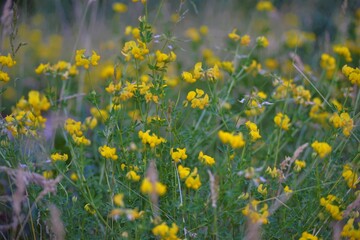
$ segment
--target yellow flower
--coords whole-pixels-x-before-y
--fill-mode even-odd
[[[41,63],[35,70],[36,75],[37,74],[41,74],[45,72],[49,69],[50,65],[49,63],[45,64]]]
[[[180,164],[179,166],[178,164],[178,170],[180,179],[182,179],[182,180],[188,177],[191,171],[190,168],[186,167],[184,167]]]
[[[67,161],[68,159],[68,155],[66,154],[62,154],[56,153],[51,155],[51,160],[55,162],[56,161]]]
[[[335,58],[325,53],[321,55],[320,65],[322,69],[326,72],[326,76],[328,79],[332,78],[335,72],[336,68],[336,62]]]
[[[256,124],[250,121],[248,121],[245,123],[246,127],[251,131],[249,133],[252,141],[255,141],[261,138],[261,136],[259,132],[259,129],[258,129]]]
[[[151,194],[155,193],[159,195],[160,196],[164,195],[166,192],[166,186],[163,184],[159,182],[154,182],[152,183],[148,178],[144,178],[141,185],[140,190],[143,194]]]
[[[249,204],[247,204],[245,208],[242,211],[243,215],[247,216],[252,222],[253,223],[268,224],[268,218],[269,214],[268,209],[268,205],[265,203],[262,208],[258,209],[260,208],[258,207],[260,202],[256,200],[252,200]]]
[[[176,240],[180,239],[176,236],[177,234],[179,229],[177,225],[174,223],[173,222],[171,227],[170,227],[164,222],[159,225],[156,226],[152,229],[152,233],[156,236],[157,236],[162,240]]]
[[[265,187],[264,189],[263,184],[260,184],[257,189],[257,191],[261,194],[265,196],[267,195],[267,188]]]
[[[181,160],[185,160],[187,157],[186,152],[186,148],[180,149],[182,148],[177,148],[175,152],[174,151],[172,147],[170,150],[170,154],[172,158],[176,163],[180,161]]]
[[[294,170],[297,172],[299,172],[304,168],[306,167],[306,163],[307,162],[296,159],[294,165],[295,163],[294,168]]]
[[[325,142],[320,142],[316,141],[312,143],[312,147],[317,154],[319,154],[320,158],[323,158],[329,154],[330,154],[332,149],[330,145]]]
[[[346,62],[351,62],[352,60],[351,54],[349,49],[348,48],[348,47],[340,45],[334,45],[333,47],[333,51],[339,55],[344,57]]]
[[[188,177],[186,178],[185,183],[186,187],[192,189],[196,190],[200,188],[201,185],[200,176],[199,176],[197,168],[195,167]]]
[[[108,159],[117,160],[118,158],[118,156],[116,154],[116,148],[112,148],[105,145],[100,147],[98,148],[100,149],[98,149],[100,153],[104,158]]]
[[[360,182],[358,174],[354,171],[353,170],[350,165],[346,164],[343,167],[342,177],[344,178],[347,183],[348,187],[351,188],[355,189],[358,183]]]
[[[237,30],[235,27],[232,32],[228,34],[228,37],[232,40],[236,41],[240,40],[240,34],[239,36],[236,32]]]
[[[354,227],[354,222],[355,218],[353,217],[354,218],[350,218],[344,226],[342,230],[341,235],[342,237],[346,237],[346,239],[348,239],[355,240],[360,239],[360,226],[358,223],[357,226],[357,230],[356,227],[355,229],[356,223]]]
[[[141,139],[143,144],[149,144],[151,148],[155,148],[156,146],[162,144],[160,143],[164,143],[167,141],[164,138],[156,136],[154,133],[152,135],[148,134],[150,133],[150,130],[148,130],[145,132],[144,132],[140,130],[138,134],[139,138]]]
[[[249,35],[245,35],[241,37],[240,44],[244,46],[248,46],[250,44],[251,40],[251,39]]]
[[[126,178],[135,182],[138,182],[140,180],[140,176],[134,171],[133,170],[129,171],[126,175]]]
[[[347,77],[352,84],[356,84],[356,85],[360,86],[360,70],[359,68],[355,68],[355,69],[346,65],[344,65],[342,69],[342,73]]]
[[[9,68],[14,66],[16,63],[16,61],[12,59],[11,55],[9,54],[6,56],[0,55],[0,63],[1,65],[9,67]]]
[[[325,210],[330,213],[331,216],[336,220],[342,220],[343,217],[342,216],[343,212],[341,212],[339,206],[338,206],[332,203],[336,202],[334,201],[338,201],[338,198],[335,196],[330,194],[325,198],[321,198],[320,201],[320,205],[326,208],[325,209]]]
[[[198,156],[198,159],[204,164],[211,166],[215,164],[215,159],[207,155],[203,154],[203,153],[201,150]]]
[[[244,142],[243,136],[241,132],[237,134],[234,134],[220,130],[218,133],[218,136],[222,143],[226,144],[230,144],[231,147],[234,148],[234,149],[243,147],[245,144],[245,140]]]
[[[121,2],[116,2],[114,3],[113,3],[112,7],[114,11],[118,13],[122,13],[127,12],[128,9],[126,4],[120,3]]]
[[[330,122],[332,123],[335,128],[341,128],[343,129],[343,133],[346,137],[350,136],[352,130],[354,125],[353,124],[353,120],[348,113],[344,112],[339,115],[338,113],[334,113],[330,118]]]
[[[299,240],[318,240],[318,237],[315,236],[307,232],[303,232],[301,238],[300,236]]]
[[[9,77],[8,73],[4,72],[0,70],[0,81],[6,82],[10,81],[10,77]]]
[[[274,117],[274,121],[277,126],[286,131],[289,130],[290,122],[290,120],[288,116],[280,112]]]
[[[49,170],[50,171],[45,171],[43,172],[43,176],[45,179],[49,179],[53,178],[54,174],[53,171]]]
[[[96,211],[93,206],[89,203],[88,203],[84,206],[84,210],[93,215],[95,215]]]
[[[294,191],[290,189],[289,186],[286,185],[284,188],[284,192],[287,194],[291,193]]]
[[[124,204],[123,198],[124,200],[124,194],[116,194],[113,198],[113,200],[114,204],[118,206],[122,207],[126,206]]]
[[[76,181],[78,180],[78,178],[77,174],[73,172],[72,174],[71,172],[70,178],[71,180]]]
[[[264,0],[265,1],[261,1],[257,3],[256,8],[259,11],[272,11],[274,8],[273,4],[272,3],[272,2]]]
[[[269,44],[268,39],[264,36],[259,36],[256,40],[256,42],[259,47],[263,47],[266,48]]]
[[[192,91],[188,92],[186,101],[184,101],[185,106],[187,106],[187,102],[191,102],[191,107],[194,108],[198,108],[202,110],[203,109],[209,105],[209,98],[208,94],[205,94],[204,96],[204,91],[200,89],[196,89],[196,91]]]

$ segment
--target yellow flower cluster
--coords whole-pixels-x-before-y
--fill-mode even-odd
[[[173,148],[170,149],[170,154],[173,161],[177,163],[182,160],[183,160],[187,159],[186,148],[180,149],[182,148],[176,148],[176,150],[175,152]]]
[[[112,7],[113,11],[117,12],[118,13],[123,13],[127,12],[128,8],[126,4],[118,2],[114,2],[116,3],[113,3]]]
[[[267,187],[265,187],[265,189],[263,184],[260,184],[257,189],[258,192],[264,196],[266,196],[268,192],[267,189]]]
[[[151,136],[150,134],[150,130],[148,130],[145,132],[144,132],[140,130],[138,134],[139,138],[141,139],[143,144],[149,144],[151,148],[154,148],[162,143],[164,143],[167,141],[164,138],[156,136],[154,133]]]
[[[304,86],[300,86],[302,85],[295,87],[292,92],[293,93],[293,97],[296,103],[299,104],[306,106],[307,105],[310,103],[311,95],[310,91],[304,88]]]
[[[28,93],[28,100],[24,99],[24,97],[21,98],[16,105],[16,108],[13,109],[11,114],[6,117],[5,120],[7,124],[7,129],[11,132],[13,136],[17,136],[19,133],[23,134],[27,134],[31,133],[34,135],[36,135],[35,129],[40,128],[45,128],[45,123],[47,119],[41,116],[42,111],[47,111],[50,107],[50,103],[46,97],[38,92],[33,90]]]
[[[328,79],[332,78],[336,70],[336,62],[335,58],[331,56],[328,54],[325,53],[321,55],[320,65],[322,69],[326,72],[326,76]]]
[[[211,166],[215,164],[215,160],[214,158],[204,154],[201,150],[198,156],[198,158],[200,161],[201,162],[206,165]]]
[[[301,240],[318,240],[318,237],[315,236],[307,232],[303,232],[300,238],[298,239]]]
[[[335,196],[330,194],[325,198],[321,198],[320,201],[320,205],[324,207],[325,207],[326,211],[329,212],[334,219],[340,221],[338,220],[342,220],[342,213],[340,210],[339,206],[333,204],[334,201],[338,201],[338,198]]]
[[[137,171],[131,170],[128,172],[127,171],[126,178],[134,182],[138,182],[140,180],[140,176],[135,172]]]
[[[265,48],[268,47],[269,43],[268,39],[264,36],[258,36],[256,40],[257,46]]]
[[[247,73],[252,75],[253,77],[257,76],[257,75],[261,70],[262,67],[260,63],[259,64],[256,60],[252,60],[251,64],[248,66],[246,66],[244,67]]]
[[[187,177],[185,181],[185,183],[186,187],[191,189],[196,190],[200,188],[201,186],[200,176],[199,176],[197,168],[195,167],[191,173]],[[183,169],[183,173],[184,175],[184,171],[188,171]],[[179,174],[180,176],[180,172],[179,170]]]
[[[249,131],[250,131],[249,134],[251,138],[251,142],[252,140],[253,142],[261,138],[261,136],[259,132],[259,130],[256,124],[250,121],[247,121],[245,124]]]
[[[330,121],[336,129],[337,128],[342,128],[343,134],[347,137],[349,137],[353,128],[353,120],[347,112],[344,112],[339,115],[338,113],[335,113],[331,116]]]
[[[274,7],[271,1],[265,0],[258,2],[256,6],[256,10],[261,11],[271,11],[275,8]]]
[[[204,76],[204,70],[202,68],[202,64],[203,63],[199,62],[195,64],[194,68],[193,73],[188,72],[184,71],[182,74],[182,79],[187,82],[189,83],[193,83],[200,79],[200,78]]]
[[[170,227],[164,222],[156,226],[152,229],[152,233],[160,239],[163,240],[176,240],[181,239],[177,237],[178,230],[179,230],[178,226],[174,223],[173,222],[171,227]]]
[[[112,148],[106,145],[105,145],[98,147],[98,150],[101,155],[102,156],[107,159],[117,160],[118,159],[118,155],[116,153],[116,148]]]
[[[86,49],[82,49],[80,50],[76,50],[75,58],[75,62],[76,66],[82,66],[86,69],[88,69],[90,65],[94,66],[98,65],[98,61],[100,60],[100,56],[94,51],[92,51],[92,55],[90,57],[86,57],[84,54],[86,51]]]
[[[182,180],[188,177],[191,171],[191,169],[187,167],[183,167],[180,163],[178,166],[178,171],[180,179],[182,179]]]
[[[145,177],[143,180],[140,187],[140,191],[144,194],[154,194],[154,193],[160,196],[162,196],[166,193],[167,189],[165,185],[160,182],[156,181],[157,182],[151,182],[149,178]]]
[[[355,189],[358,183],[360,183],[359,177],[357,173],[354,171],[353,170],[351,166],[347,164],[346,163],[343,167],[342,177],[344,178],[347,183],[348,187],[351,188]]]
[[[114,204],[121,208],[118,208],[112,209],[108,216],[116,220],[118,218],[123,215],[125,215],[128,220],[133,221],[142,217],[144,213],[143,211],[140,212],[136,209],[129,209],[125,208],[124,199],[124,194],[120,193],[122,194],[118,194],[114,195],[113,200]]]
[[[356,85],[360,86],[360,69],[358,68],[353,68],[349,66],[345,65],[342,68],[342,73],[349,79],[352,84],[356,84]]]
[[[140,41],[140,40],[136,40],[139,42],[137,43],[134,41],[130,41],[126,42],[121,52],[125,57],[125,60],[128,61],[132,59],[132,58],[140,60],[144,60],[144,56],[148,54],[149,53],[149,49],[147,48],[146,44]]]
[[[245,34],[245,35],[242,36],[242,37],[236,33],[237,31],[236,27],[232,32],[228,34],[228,37],[232,40],[236,42],[238,42],[241,44],[239,45],[248,46],[250,44],[251,40],[250,36]]]
[[[294,84],[292,79],[277,79],[277,80],[273,82],[273,84],[276,88],[275,89],[274,96],[273,94],[274,99],[283,99],[287,97],[292,92],[295,87],[295,84]]]
[[[316,141],[311,144],[313,145],[311,145],[314,150],[320,157],[320,158],[324,158],[326,156],[331,153],[332,148],[331,147],[328,143],[324,142],[320,142]]]
[[[11,79],[10,78],[7,72],[2,71],[3,67],[5,67],[5,66],[10,68],[14,66],[16,63],[16,61],[12,59],[11,55],[9,53],[8,56],[0,55],[0,66],[1,64],[0,71],[0,81],[7,82]]]
[[[250,117],[253,116],[257,116],[264,112],[265,110],[266,109],[264,105],[262,104],[267,97],[267,95],[263,92],[262,91],[256,92],[257,91],[253,92],[252,91],[250,99],[248,102],[247,107],[250,108],[245,110],[245,114]]]
[[[327,122],[329,115],[330,114],[323,109],[325,109],[322,102],[320,98],[314,98],[312,101],[313,105],[310,110],[309,114],[310,118],[311,118],[320,123],[324,126]]]
[[[294,168],[295,172],[299,172],[304,168],[306,167],[306,163],[307,162],[296,159],[294,163]]]
[[[62,80],[66,80],[70,77],[77,76],[78,72],[76,65],[71,65],[71,63],[64,61],[58,61],[56,64],[52,65],[48,63],[44,64],[42,63],[35,69],[35,73],[38,74],[50,74],[59,76]]]
[[[222,143],[225,144],[230,144],[231,147],[234,148],[234,149],[243,147],[245,144],[245,142],[243,138],[243,135],[240,131],[238,134],[234,134],[220,130],[218,133],[218,136]]]
[[[288,116],[287,115],[280,112],[274,117],[274,123],[280,128],[286,131],[288,131],[290,126],[290,120]]]
[[[156,67],[160,68],[158,69],[162,69],[166,68],[167,64],[176,60],[176,54],[172,51],[168,54],[162,53],[161,51],[157,50],[155,54],[156,58]]]
[[[349,48],[345,46],[341,45],[334,45],[333,47],[333,51],[337,54],[344,57],[346,62],[351,62],[352,60],[351,54]]]
[[[243,215],[244,215],[250,218],[250,220],[254,223],[268,224],[268,218],[269,214],[268,210],[268,206],[265,202],[263,206],[263,207],[259,209],[259,205],[260,201],[256,200],[250,200],[252,201],[248,204],[246,206],[242,211]]]
[[[208,94],[205,94],[203,90],[199,89],[196,89],[196,91],[192,91],[188,92],[187,97],[185,102],[184,100],[184,105],[187,106],[188,102],[191,102],[191,107],[194,108],[198,108],[202,110],[209,105],[209,98]]]
[[[360,224],[358,221],[357,226],[357,230],[354,226],[354,224],[355,218],[350,218],[344,226],[341,233],[341,236],[351,240],[356,240],[360,239]]]
[[[68,156],[67,154],[63,154],[55,153],[51,155],[51,159],[53,162],[60,161],[66,161],[68,160]]]
[[[84,136],[81,128],[82,128],[81,122],[77,121],[73,120],[75,119],[68,118],[65,122],[64,129],[71,135],[74,142],[78,145],[86,145],[86,146],[91,144],[91,141]]]

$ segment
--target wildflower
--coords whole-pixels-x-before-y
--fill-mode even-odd
[[[94,51],[92,51],[92,56],[88,57],[87,58],[84,54],[86,50],[84,49],[80,49],[82,50],[76,50],[75,60],[76,66],[82,66],[86,69],[88,69],[90,65],[90,64],[94,66],[98,65],[98,61],[100,60],[100,56]]]
[[[121,52],[125,57],[126,61],[129,61],[132,57],[135,59],[144,60],[144,56],[148,54],[149,53],[149,49],[147,48],[146,44],[138,40],[137,43],[135,41],[131,41],[125,42],[125,44]]]
[[[226,71],[231,74],[235,71],[235,68],[233,62],[227,61],[225,61],[221,63],[221,65],[222,69]]]
[[[16,63],[16,61],[12,59],[11,55],[10,54],[6,55],[8,56],[0,55],[0,63],[2,66],[6,66],[10,68],[14,66]]]
[[[329,113],[325,111],[324,112],[324,107],[322,102],[321,102],[320,98],[314,98],[312,101],[313,105],[310,110],[309,114],[310,118],[314,119],[315,121],[319,122],[324,125],[325,125],[329,116]]]
[[[205,155],[201,150],[198,156],[198,159],[204,164],[211,166],[215,164],[215,159],[207,155]]]
[[[306,163],[307,162],[303,161],[296,159],[294,165],[295,163],[294,168],[295,172],[299,172],[304,168],[306,167]]]
[[[290,130],[289,129],[290,124],[290,120],[288,116],[287,115],[280,112],[274,117],[274,121],[277,126],[286,131]]]
[[[320,142],[316,141],[311,144],[313,145],[311,145],[315,152],[319,154],[320,158],[323,158],[329,154],[330,154],[332,149],[330,145],[325,142]]]
[[[338,113],[334,113],[330,118],[330,122],[332,123],[335,128],[342,128],[343,130],[343,134],[347,137],[349,137],[353,128],[353,120],[347,112],[344,112],[339,115]]]
[[[357,184],[360,182],[358,174],[357,174],[355,170],[354,172],[350,165],[346,164],[343,167],[342,177],[344,178],[347,183],[348,187],[351,188],[355,189]]]
[[[35,70],[36,75],[37,74],[41,74],[45,72],[49,69],[50,65],[49,63],[45,64],[41,63]]]
[[[291,193],[294,191],[290,189],[289,186],[286,185],[284,188],[284,192],[287,194]]]
[[[240,40],[240,34],[239,36],[236,32],[237,30],[238,29],[234,28],[231,33],[228,34],[228,37],[232,40],[236,41]]]
[[[193,42],[199,42],[201,40],[201,36],[197,29],[195,28],[190,28],[186,30],[185,33],[186,37],[190,38]]]
[[[250,44],[251,40],[250,36],[246,34],[242,36],[240,40],[240,44],[244,46],[248,46]]]
[[[124,200],[124,194],[117,194],[113,197],[113,201],[115,205],[122,207],[124,207],[124,203],[123,198]]]
[[[348,47],[340,45],[334,45],[333,47],[333,51],[339,55],[344,57],[346,62],[351,62],[352,60],[351,54],[349,49],[348,48]]]
[[[105,145],[100,147],[98,148],[100,149],[98,149],[100,153],[104,158],[108,159],[117,160],[118,158],[118,156],[116,154],[116,148],[112,148]]]
[[[55,153],[51,155],[51,160],[55,162],[58,161],[66,161],[68,160],[68,156],[67,154],[63,154]]]
[[[141,185],[140,189],[143,194],[151,194],[155,193],[159,195],[160,196],[164,195],[166,192],[166,186],[163,184],[159,182],[152,182],[148,179],[150,178],[144,178]]]
[[[356,84],[356,85],[360,86],[360,69],[358,68],[353,68],[349,66],[345,65],[342,68],[342,72],[349,80],[352,84]]]
[[[255,77],[261,70],[261,64],[256,61],[257,60],[252,60],[251,64],[250,65],[245,67],[247,73],[251,74]]]
[[[311,98],[311,94],[309,90],[307,90],[302,86],[297,86],[297,87],[293,89],[293,97],[296,103],[306,106],[308,104],[309,104]]]
[[[220,130],[218,133],[218,136],[222,142],[222,143],[226,144],[230,144],[231,147],[235,149],[236,148],[240,148],[244,146],[245,144],[245,140],[244,142],[243,136],[241,132],[237,134],[234,134]]]
[[[355,218],[350,218],[344,226],[341,232],[341,236],[346,238],[349,239],[353,240],[360,239],[360,225],[358,222],[357,226],[358,225],[356,229],[354,225]]]
[[[198,108],[202,110],[203,109],[208,106],[209,102],[209,98],[208,94],[205,94],[203,90],[199,89],[196,89],[196,91],[192,91],[188,92],[186,100],[184,103],[186,106],[188,102],[191,102],[191,107],[194,108]]]
[[[71,172],[70,178],[71,180],[76,181],[78,180],[78,175],[77,174],[73,172],[72,174]]]
[[[260,184],[257,189],[257,191],[261,194],[265,196],[267,195],[267,188],[266,187],[264,188],[263,184]]]
[[[307,232],[303,232],[301,238],[300,236],[299,240],[318,240],[318,237],[315,236]]]
[[[265,0],[263,1],[261,1],[257,3],[256,8],[259,11],[272,11],[274,9],[274,5],[273,7],[272,2]]]
[[[6,82],[10,81],[10,77],[9,77],[8,73],[4,72],[0,70],[0,83],[1,81]]]
[[[245,208],[242,211],[243,215],[247,216],[253,222],[251,223],[255,223],[268,224],[268,218],[269,214],[268,209],[268,205],[265,203],[262,208],[259,209],[259,203],[261,203],[257,200],[251,200],[251,202],[247,204]]]
[[[200,188],[201,184],[200,177],[198,173],[196,166],[194,169],[188,177],[186,178],[185,183],[186,187],[191,189],[198,190]]]
[[[151,148],[153,148],[162,143],[164,143],[167,141],[164,138],[156,136],[154,133],[152,135],[148,134],[150,133],[150,130],[148,130],[145,132],[144,132],[140,130],[138,134],[139,138],[141,139],[143,144],[149,144]]]
[[[178,170],[180,179],[182,179],[182,180],[188,177],[191,171],[190,168],[186,167],[184,167],[180,164],[179,166],[178,164]]]
[[[214,81],[220,79],[221,75],[221,73],[217,64],[215,64],[213,68],[209,68],[206,72],[206,74],[207,78],[211,80],[212,81]]]
[[[127,12],[128,9],[126,4],[120,3],[121,2],[116,2],[114,3],[113,3],[112,7],[114,11],[118,13],[122,13]]]
[[[322,69],[326,72],[326,77],[331,79],[334,74],[336,69],[336,62],[335,58],[325,53],[321,55],[320,65]]]
[[[164,222],[159,225],[156,226],[152,229],[152,233],[156,236],[160,237],[161,240],[176,240],[180,239],[176,236],[177,234],[179,229],[177,225],[174,223],[173,222],[171,227],[170,227]]]
[[[245,124],[248,129],[249,130],[250,130],[249,134],[250,134],[251,139],[253,142],[261,138],[261,136],[259,132],[259,129],[258,129],[256,124],[250,121],[247,121]]]
[[[268,40],[265,36],[261,36],[257,38],[256,41],[256,42],[259,47],[262,47],[266,48],[269,44]]]
[[[275,166],[272,168],[268,166],[267,170],[266,168],[266,173],[268,174],[273,178],[275,178],[279,176],[279,171]]]
[[[138,182],[140,179],[140,177],[135,171],[131,170],[126,174],[126,178],[134,182]]]
[[[54,174],[52,170],[47,170],[49,171],[45,171],[43,172],[43,176],[45,179],[49,179],[53,178]]]
[[[93,206],[89,203],[88,203],[84,206],[84,210],[93,215],[95,215],[96,211]]]
[[[339,200],[338,199],[336,196],[330,194],[325,198],[321,198],[320,201],[320,205],[324,207],[325,207],[326,211],[329,212],[332,217],[336,220],[342,220],[342,213],[340,210],[339,206],[338,206],[332,203]]]
[[[279,65],[278,61],[274,58],[267,58],[265,61],[265,65],[268,69],[272,71],[276,70],[279,66]]]
[[[181,160],[185,160],[187,157],[186,152],[186,148],[180,149],[182,148],[177,148],[175,152],[174,152],[173,148],[171,148],[170,153],[171,156],[175,163],[179,162]]]

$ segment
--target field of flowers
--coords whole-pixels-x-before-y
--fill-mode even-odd
[[[1,2],[0,83],[0,239],[330,239],[360,239],[360,130],[358,126],[360,115],[360,4],[355,1],[272,1],[181,0],[177,1],[153,0],[112,1],[108,0],[28,1],[5,1]]]

